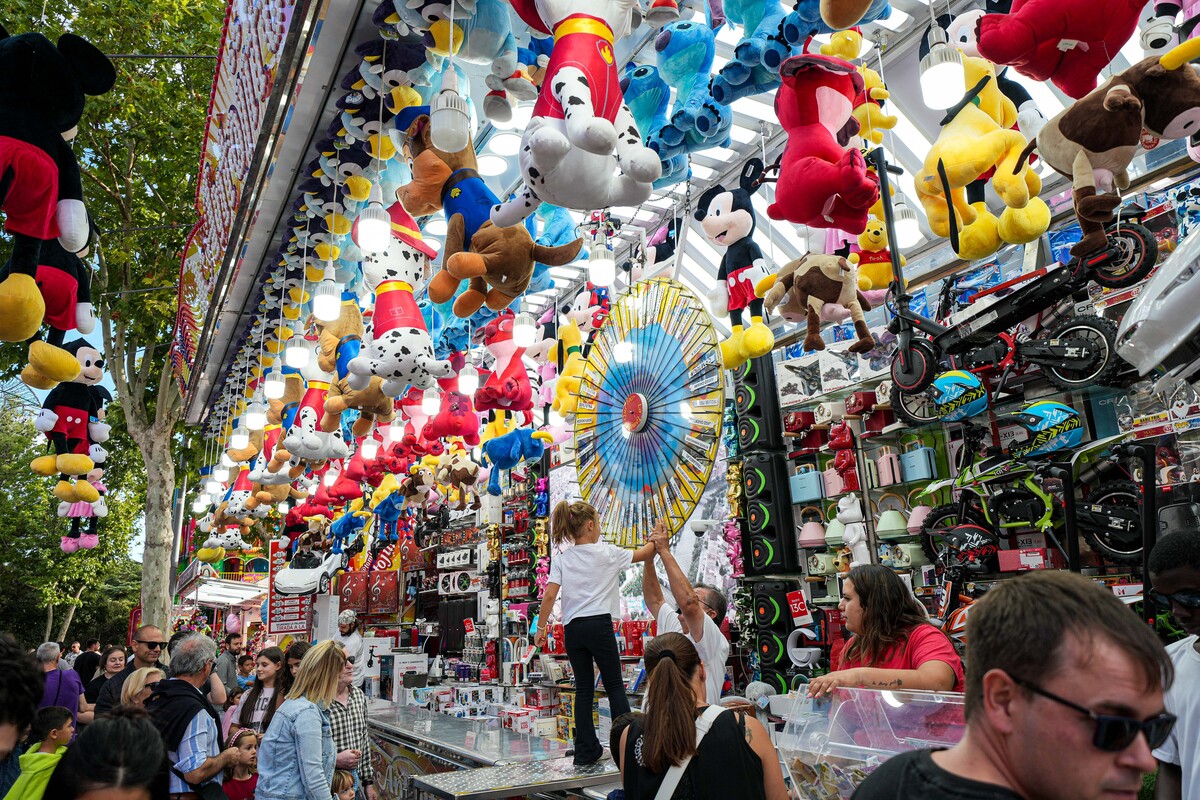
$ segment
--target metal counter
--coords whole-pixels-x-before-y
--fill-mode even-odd
[[[463,767],[490,766],[534,762],[563,758],[572,746],[560,741],[516,733],[501,726],[499,720],[481,721],[462,719],[412,706],[374,704],[369,713],[368,724],[385,737],[397,739],[424,754]]]
[[[619,774],[615,765],[609,758],[583,767],[576,767],[569,757],[551,760],[413,777],[414,785],[440,798],[451,800],[496,800],[517,795],[543,794],[613,783]]]

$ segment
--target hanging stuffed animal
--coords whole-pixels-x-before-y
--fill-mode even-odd
[[[766,92],[779,86],[778,68],[770,65],[768,61],[785,14],[779,0],[728,0],[723,7],[728,22],[741,28],[741,38],[734,46],[734,55],[711,80],[710,90],[715,101],[728,107],[738,99]]]
[[[494,359],[492,374],[479,387],[475,393],[475,407],[477,411],[501,410],[526,412],[527,425],[531,418],[529,412],[533,409],[532,385],[523,360],[525,349],[516,344],[513,337],[514,314],[507,310],[486,326],[484,333],[484,345]]]
[[[322,369],[316,356],[315,340],[306,343],[312,353],[302,372],[305,379],[305,392],[298,406],[292,423],[282,441],[283,447],[291,456],[294,462],[306,462],[310,465],[325,460],[345,457],[349,453],[339,425],[335,431],[328,432],[321,430],[319,423],[325,413],[324,406],[333,374]]]
[[[519,162],[524,185],[515,198],[494,208],[490,217],[500,227],[516,225],[533,213],[541,201],[582,212],[617,206],[637,206],[649,198],[653,182],[662,176],[659,156],[646,147],[620,90],[615,43],[630,33],[638,0],[596,0],[587,4],[572,0],[541,4],[532,0],[513,0],[514,9],[533,31],[555,36],[555,45],[531,120],[523,133]]]
[[[671,99],[670,88],[655,65],[640,65],[630,62],[621,80],[621,88],[639,130],[645,131],[645,143],[660,154],[662,175],[654,182],[654,189],[661,189],[691,178],[692,173],[686,153],[681,151],[668,157],[656,148],[653,140],[657,132],[663,130],[668,124],[668,111]],[[659,140],[659,146],[666,146]]]
[[[450,357],[450,363],[455,372],[451,377],[438,379],[441,390],[440,410],[425,424],[423,435],[428,440],[460,437],[470,447],[478,446],[480,440],[479,417],[472,403],[472,398],[459,390],[459,375],[465,364],[465,356],[459,352]]]
[[[822,228],[838,228],[853,234],[861,233],[866,224],[867,212],[879,197],[879,178],[868,169],[861,152],[847,146],[858,131],[858,122],[853,116],[853,101],[864,89],[863,79],[850,64],[838,58],[819,55],[804,55],[788,59],[781,67],[783,83],[775,97],[775,113],[788,136],[775,189],[775,201],[767,210],[769,218]]]
[[[556,350],[551,356],[556,362],[560,355],[564,366],[556,379],[552,409],[565,418],[571,417],[575,412],[586,361],[582,354],[582,339],[579,329],[572,320],[559,325]]]
[[[483,457],[493,465],[489,475],[487,492],[494,496],[500,496],[502,492],[500,481],[500,470],[508,471],[516,467],[523,461],[533,461],[541,457],[545,448],[545,443],[552,440],[551,434],[527,429],[518,429],[485,442],[482,446]]]
[[[65,345],[64,349],[76,358],[81,368],[75,379],[59,384],[48,394],[35,423],[37,430],[45,434],[53,446],[55,454],[35,458],[30,467],[35,473],[47,476],[60,475],[53,494],[60,500],[67,502],[96,502],[100,496],[91,484],[81,479],[96,466],[89,454],[91,443],[108,439],[108,426],[101,421],[101,398],[93,389],[103,378],[103,356],[83,339],[77,339]]]
[[[755,286],[771,273],[761,250],[752,238],[757,223],[752,200],[764,171],[763,162],[755,157],[743,167],[738,190],[729,190],[720,185],[708,188],[700,197],[694,214],[710,242],[725,249],[717,276],[719,284],[707,295],[713,311],[720,316],[729,315],[732,323],[731,337],[721,343],[723,362],[726,369],[734,369],[746,361],[769,353],[774,345],[774,336],[763,320],[763,302],[755,293]],[[743,329],[742,311],[749,308],[751,316],[749,328]]]
[[[850,310],[858,340],[848,348],[851,353],[866,353],[875,347],[875,340],[865,322],[864,311],[870,310],[871,304],[858,288],[857,270],[854,264],[839,256],[808,254],[788,263],[775,275],[769,276],[756,288],[764,297],[766,308],[773,311],[786,301],[793,315],[803,315],[806,321],[806,336],[802,346],[807,350],[821,350],[826,347],[820,335],[820,314],[825,303],[835,303]]]
[[[886,291],[893,279],[890,248],[885,223],[879,219],[871,218],[862,233],[857,237],[858,251],[849,255],[848,259],[857,269],[857,286],[874,306],[883,299],[883,295],[872,296],[865,293],[871,291]],[[907,264],[904,255],[898,255],[901,266]]]
[[[425,389],[434,388],[436,378],[449,376],[452,372],[449,362],[435,359],[432,343],[422,315],[415,301],[413,290],[422,280],[429,260],[438,254],[422,237],[412,217],[398,202],[388,209],[393,235],[385,253],[363,261],[363,284],[376,295],[372,324],[372,336],[368,352],[350,360],[348,383],[352,389],[366,389],[372,376],[382,378],[382,391],[390,397],[397,397],[410,385]]]
[[[89,228],[78,162],[69,143],[83,115],[85,95],[97,96],[109,92],[117,79],[112,63],[100,50],[79,36],[64,33],[55,44],[39,33],[10,34],[0,25],[0,153],[0,175],[5,176],[0,208],[5,214],[4,229],[13,238],[12,259],[8,275],[0,285],[0,341],[25,341],[37,334],[47,308],[35,280],[38,271],[42,242],[56,238],[68,253],[78,253],[86,247]],[[33,365],[47,376],[64,380],[73,365],[59,353],[45,362]]]
[[[729,108],[716,102],[712,94],[709,76],[715,55],[716,33],[710,26],[699,22],[681,21],[666,26],[654,39],[659,75],[675,92],[675,101],[667,124],[648,132],[648,145],[665,159],[715,146],[727,146],[733,117]]]

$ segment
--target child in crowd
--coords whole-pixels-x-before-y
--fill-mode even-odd
[[[226,768],[222,787],[229,800],[253,800],[258,779],[256,770],[257,762],[258,737],[253,729],[245,728],[238,731],[229,741],[228,746],[238,748],[238,760],[231,766]]]
[[[248,654],[244,654],[238,658],[238,664],[239,672],[237,676],[238,685],[239,689],[243,691],[248,690],[253,683],[255,678],[255,661],[254,657]]]
[[[4,800],[41,800],[52,775],[75,733],[72,713],[66,707],[50,706],[39,709],[31,729],[30,746],[27,752],[19,757],[20,774]]]
[[[228,740],[231,725],[234,720],[237,713],[239,703],[244,691],[240,688],[228,696],[226,703],[224,705],[224,713],[222,717],[222,738]]]
[[[341,770],[335,770],[331,786],[333,800],[354,800],[354,779],[351,773]]]
[[[619,583],[621,573],[633,563],[640,563],[654,556],[655,546],[649,543],[633,553],[601,540],[598,515],[594,507],[586,503],[562,501],[555,506],[551,519],[551,538],[556,547],[569,540],[573,545],[554,556],[537,626],[536,646],[545,648],[553,604],[562,588],[562,614],[566,652],[576,679],[574,764],[584,765],[596,762],[603,756],[603,750],[596,734],[592,716],[595,679],[593,661],[598,665],[614,719],[630,711],[623,680],[620,658],[611,621],[620,614]]]

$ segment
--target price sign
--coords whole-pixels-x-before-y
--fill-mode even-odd
[[[467,618],[464,621],[464,629],[467,634],[473,634],[475,631],[475,624],[473,619]]]
[[[794,591],[787,594],[787,598],[793,622],[797,626],[803,626],[812,624],[813,618],[802,592],[800,591]]]

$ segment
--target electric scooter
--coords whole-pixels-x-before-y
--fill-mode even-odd
[[[1141,225],[1120,220],[1109,228],[1109,245],[1103,250],[1032,278],[1008,295],[978,309],[973,315],[949,328],[911,310],[897,247],[891,254],[894,281],[890,287],[894,315],[888,327],[898,338],[897,356],[892,365],[891,376],[896,392],[892,408],[910,424],[923,424],[934,420],[932,399],[924,396],[947,357],[961,369],[1002,372],[1001,385],[1008,375],[1029,365],[1040,366],[1050,381],[1060,389],[1073,390],[1113,380],[1122,368],[1116,354],[1116,325],[1102,317],[1071,314],[1071,297],[1082,290],[1087,279],[1109,288],[1125,287],[1144,279],[1156,264],[1158,249],[1153,235]],[[890,237],[894,235],[895,222],[887,172],[900,170],[887,164],[881,147],[867,154],[880,177],[885,223]],[[1039,319],[1030,337],[1019,339],[1008,330],[1033,316]]]

